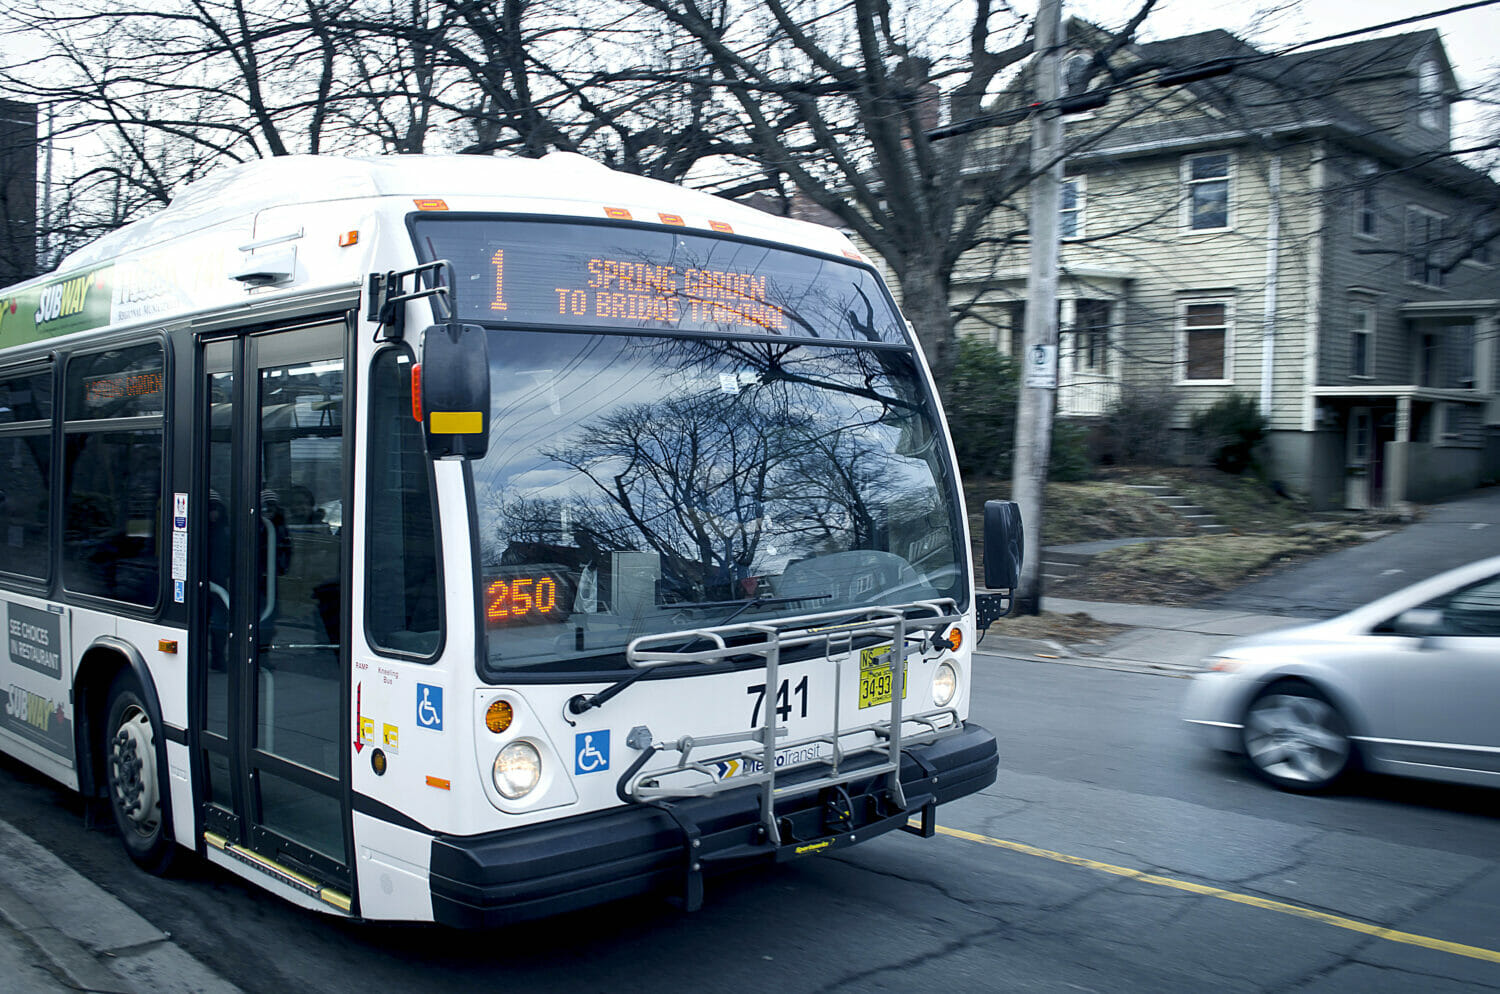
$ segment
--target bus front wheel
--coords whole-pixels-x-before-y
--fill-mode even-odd
[[[153,874],[165,874],[175,855],[176,845],[170,834],[164,804],[164,780],[158,760],[157,744],[160,734],[149,714],[137,678],[128,670],[121,670],[110,687],[105,751],[108,786],[112,811],[126,851],[134,862]]]

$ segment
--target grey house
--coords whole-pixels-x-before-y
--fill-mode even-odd
[[[1132,47],[1089,81],[1091,28],[1075,20],[1064,75],[1074,86],[1116,88],[1106,106],[1065,119],[1070,149],[1062,208],[1059,416],[1085,418],[1106,416],[1124,383],[1147,384],[1176,397],[1176,426],[1233,390],[1256,398],[1270,422],[1269,458],[1271,474],[1321,507],[1375,507],[1427,500],[1500,477],[1500,258],[1500,187],[1450,154],[1450,105],[1459,93],[1438,33],[1429,30],[1273,58],[1220,30]],[[959,275],[967,312],[960,330],[1014,351],[1022,335],[1027,261],[1022,251],[970,253]],[[1190,67],[1220,61],[1233,67],[1231,73],[1168,89],[1140,85],[1162,67]]]

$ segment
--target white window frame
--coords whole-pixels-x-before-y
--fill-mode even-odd
[[[1356,182],[1354,190],[1354,202],[1353,218],[1354,234],[1361,238],[1375,240],[1380,239],[1380,222],[1375,183],[1379,168],[1373,160],[1362,159],[1356,167]],[[1367,221],[1370,230],[1365,230]]]
[[[1086,198],[1087,190],[1086,175],[1064,177],[1059,192],[1059,236],[1063,241],[1079,240],[1086,237]],[[1062,188],[1072,184],[1075,190],[1075,206],[1071,211],[1063,207]],[[1074,230],[1072,234],[1065,233],[1065,220],[1070,213],[1073,217]]]
[[[1373,378],[1375,365],[1375,311],[1372,305],[1363,301],[1356,301],[1350,308],[1351,319],[1350,338],[1350,373],[1350,378],[1367,380]],[[1354,341],[1361,336],[1364,340],[1364,369],[1356,368],[1354,360],[1355,354]]]
[[[1436,290],[1446,289],[1446,277],[1435,260],[1436,248],[1428,249],[1423,264],[1425,270],[1435,270],[1438,282],[1430,282],[1425,279],[1413,279],[1412,274],[1414,255],[1413,228],[1413,215],[1421,215],[1429,222],[1435,220],[1437,224],[1437,242],[1442,242],[1444,229],[1448,220],[1447,216],[1433,210],[1414,204],[1407,204],[1403,224],[1402,259],[1404,280],[1408,284]],[[1435,245],[1434,239],[1428,238],[1423,247]]]
[[[1235,224],[1236,155],[1231,151],[1213,151],[1182,156],[1180,168],[1180,179],[1182,187],[1182,203],[1180,225],[1183,235],[1197,235],[1233,231]],[[1225,225],[1220,227],[1204,228],[1194,227],[1193,192],[1195,186],[1223,182],[1226,188],[1225,203]],[[1196,180],[1192,178],[1192,163],[1196,160],[1209,157],[1223,157],[1226,161],[1224,176]]]
[[[1076,372],[1094,377],[1108,377],[1110,373],[1113,332],[1116,321],[1115,314],[1116,302],[1108,298],[1099,297],[1095,298],[1078,298],[1073,301],[1073,320],[1070,328],[1073,338],[1073,367]],[[1097,328],[1085,327],[1082,322],[1080,303],[1095,303],[1104,305],[1108,319],[1104,325]],[[1089,364],[1088,359],[1095,334],[1102,336],[1098,365]]]
[[[1233,384],[1235,302],[1232,297],[1220,296],[1188,297],[1179,299],[1177,309],[1175,382],[1182,385],[1200,386],[1221,386]],[[1188,311],[1191,306],[1222,305],[1224,309],[1223,344],[1223,377],[1218,379],[1197,379],[1188,377],[1189,363],[1188,337],[1190,333],[1187,324]],[[1210,329],[1206,327],[1193,330],[1205,331]]]
[[[1442,129],[1442,70],[1436,59],[1428,57],[1421,62],[1418,69],[1417,122],[1423,128],[1435,131]]]
[[[1491,268],[1494,264],[1494,240],[1486,241],[1493,235],[1494,225],[1488,216],[1475,219],[1472,229],[1472,240],[1474,244],[1461,263],[1484,268]]]

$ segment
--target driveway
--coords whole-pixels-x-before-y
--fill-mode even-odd
[[[1223,607],[1259,613],[1328,618],[1452,567],[1500,553],[1500,488],[1489,488],[1425,508],[1422,519],[1375,541],[1334,552],[1319,559],[1297,565],[1199,604],[1205,607]]]

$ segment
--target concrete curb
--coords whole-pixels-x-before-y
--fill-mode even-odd
[[[0,820],[0,918],[35,949],[54,974],[77,990],[113,994],[242,994],[240,990],[172,942],[170,937],[98,885],[94,884],[7,822]]]

